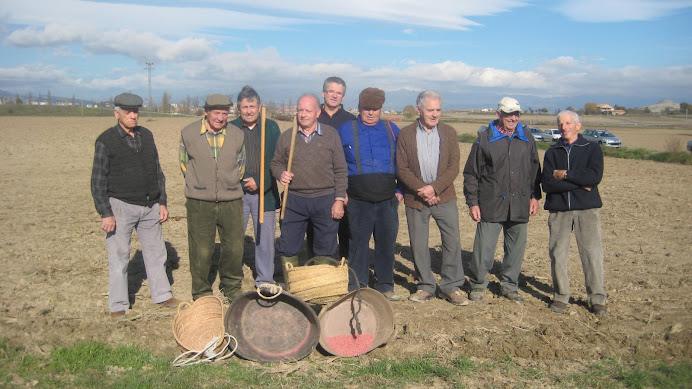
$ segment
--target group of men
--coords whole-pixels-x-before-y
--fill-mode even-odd
[[[408,300],[421,303],[439,296],[460,307],[483,299],[500,231],[504,238],[504,256],[499,277],[503,297],[523,303],[517,288],[526,245],[528,217],[538,214],[542,183],[546,195],[545,209],[549,211],[549,245],[554,291],[550,309],[560,313],[568,307],[570,296],[567,262],[571,234],[574,230],[584,271],[589,304],[595,314],[607,314],[600,229],[598,185],[603,175],[603,157],[600,147],[582,138],[580,117],[572,111],[559,112],[557,119],[562,138],[546,152],[542,172],[533,134],[519,122],[522,111],[517,100],[505,96],[498,105],[497,118],[476,138],[463,170],[463,190],[471,219],[478,224],[469,268],[470,294],[461,291],[465,281],[462,259],[456,189],[454,183],[460,171],[460,153],[455,129],[440,122],[442,96],[431,89],[417,95],[418,120],[400,130],[393,122],[381,118],[386,92],[377,88],[365,88],[359,95],[357,117],[342,108],[347,84],[339,77],[328,77],[323,84],[323,105],[315,94],[303,94],[297,101],[297,133],[280,131],[276,121],[261,117],[261,98],[253,88],[246,85],[237,96],[238,118],[228,121],[231,100],[221,93],[206,97],[204,117],[182,128],[179,150],[180,167],[184,175],[192,294],[194,300],[212,294],[212,260],[217,232],[221,244],[218,264],[219,288],[229,302],[241,295],[244,234],[251,216],[254,228],[256,287],[274,284],[276,210],[281,206],[277,181],[288,188],[277,249],[284,271],[287,263],[296,264],[307,232],[308,252],[319,261],[336,255],[347,257],[350,269],[349,291],[371,285],[391,301],[402,300],[394,290],[394,253],[399,226],[398,207],[403,200],[418,286]],[[92,177],[92,192],[107,240],[110,275],[109,307],[113,321],[126,320],[128,312],[127,268],[132,230],[137,229],[153,302],[165,307],[176,307],[181,301],[173,297],[165,267],[166,253],[160,225],[167,220],[165,181],[151,131],[136,124],[142,98],[125,92],[114,99],[116,124],[97,138]],[[442,258],[439,286],[433,273],[428,243],[430,218],[434,219],[441,233]],[[370,274],[370,238],[374,238],[373,281]],[[260,208],[260,187],[264,187],[264,208]]]

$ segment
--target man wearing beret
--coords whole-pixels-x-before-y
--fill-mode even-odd
[[[359,96],[359,115],[357,119],[343,123],[339,128],[339,134],[342,142],[348,170],[348,205],[347,210],[350,226],[349,265],[355,273],[357,280],[350,274],[349,291],[357,289],[357,282],[362,287],[367,287],[369,280],[369,239],[374,235],[375,244],[374,267],[376,280],[375,289],[382,293],[389,301],[398,301],[402,298],[393,291],[394,251],[398,228],[398,215],[397,208],[403,197],[402,191],[397,187],[396,174],[396,142],[400,131],[395,124],[381,120],[382,107],[385,101],[385,91],[371,87],[363,90]]]
[[[217,230],[220,238],[220,253],[218,272],[220,281],[219,288],[229,303],[240,295],[243,276],[242,263],[244,238],[243,223],[243,191],[241,183],[245,168],[244,133],[237,127],[228,122],[228,114],[232,103],[226,95],[214,94],[207,97],[204,107],[205,114],[201,121],[195,121],[182,129],[179,156],[181,168],[185,178],[185,188],[192,295],[194,300],[204,296],[212,295],[213,278],[210,274]]]
[[[431,259],[429,245],[430,218],[435,220],[441,235],[442,257],[439,288],[445,299],[458,307],[470,304],[465,294],[460,289],[464,282],[464,273],[462,264],[457,199],[454,181],[459,173],[459,160],[460,156],[457,135],[453,127],[439,122],[441,111],[441,95],[435,90],[426,90],[419,94],[416,101],[419,119],[402,129],[397,144],[397,176],[404,185],[404,201],[410,241],[418,283],[418,291],[409,297],[409,301],[422,302],[435,298],[437,286],[431,267]]]
[[[518,293],[518,281],[524,256],[527,238],[527,225],[530,217],[538,213],[538,201],[541,197],[540,182],[540,163],[534,138],[528,128],[524,128],[519,120],[522,111],[517,100],[510,97],[503,97],[498,105],[497,119],[490,124],[487,130],[480,132],[472,148],[463,171],[464,179],[463,188],[470,216],[477,226],[470,266],[470,281],[472,288],[469,297],[471,301],[481,301],[488,284],[487,274],[493,266],[495,250],[501,229],[504,234],[504,255],[500,279],[502,296],[522,304],[524,300]]]
[[[152,301],[160,306],[176,308],[181,301],[173,297],[165,266],[167,254],[162,235],[162,225],[168,218],[165,178],[160,166],[157,150],[152,133],[147,129],[137,125],[139,109],[143,102],[140,96],[124,92],[114,98],[114,115],[118,123],[101,134],[96,140],[91,182],[91,189],[97,211],[102,219],[101,229],[106,233],[109,265],[109,296],[108,301],[111,320],[118,321],[132,319],[128,290],[127,270],[130,257],[130,247],[132,232],[136,228],[141,247]]]
[[[331,126],[320,124],[317,120],[320,111],[318,96],[311,94],[304,94],[298,99],[297,108],[298,134],[295,138],[292,165],[289,173],[288,168],[292,131],[283,132],[278,140],[275,153],[270,165],[273,176],[284,185],[290,184],[285,207],[285,212],[281,225],[281,235],[276,249],[281,257],[284,280],[286,279],[286,262],[298,266],[297,254],[302,245],[308,221],[314,226],[314,254],[321,259],[333,255],[336,250],[336,236],[340,220],[344,213],[343,206],[347,184],[346,165],[338,133]]]

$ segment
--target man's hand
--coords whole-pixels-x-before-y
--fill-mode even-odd
[[[430,206],[436,205],[440,203],[440,197],[438,196],[433,196],[431,199],[426,201]]]
[[[254,192],[258,190],[258,186],[255,181],[254,178],[250,177],[242,180],[245,182],[244,187],[247,191],[252,192]]]
[[[425,201],[429,203],[431,199],[435,198],[435,192],[434,188],[430,185],[425,185],[417,190],[417,195],[423,199]]]
[[[115,231],[116,221],[114,216],[110,216],[108,217],[102,218],[102,223],[101,228],[104,232],[109,233]]]
[[[341,219],[344,215],[344,201],[340,200],[335,200],[332,206],[331,210],[331,214],[332,218],[337,220]]]
[[[280,181],[283,186],[287,185],[291,182],[293,177],[294,177],[294,174],[287,171],[283,171],[281,174]]]
[[[403,200],[403,195],[397,192],[396,191],[395,195],[399,203],[401,203]]]
[[[473,221],[478,222],[482,221],[481,220],[481,211],[479,206],[477,205],[475,205],[469,208],[469,214]]]
[[[539,204],[537,199],[533,198],[530,201],[530,207],[529,212],[530,210],[530,216],[533,216],[537,214],[539,210]]]
[[[556,179],[560,180],[564,180],[565,179],[567,170],[554,170],[553,173],[553,177]]]
[[[163,223],[167,221],[168,219],[169,214],[166,206],[164,205],[160,205],[159,208],[160,219],[160,223]]]
[[[592,187],[582,186],[581,188],[587,191],[591,191],[592,189]]]

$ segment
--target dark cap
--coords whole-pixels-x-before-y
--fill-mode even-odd
[[[139,108],[143,106],[143,101],[141,97],[137,95],[130,93],[124,93],[117,95],[114,99],[114,106],[122,108],[129,109]]]
[[[376,109],[381,109],[385,101],[385,92],[379,88],[370,87],[365,89],[360,93],[359,98],[359,107],[363,108]]]
[[[204,105],[204,109],[216,109],[229,110],[232,105],[232,103],[228,96],[220,94],[214,94],[207,97]]]

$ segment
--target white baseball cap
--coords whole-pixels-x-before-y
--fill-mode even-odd
[[[516,99],[509,97],[505,97],[500,100],[498,106],[498,110],[505,113],[518,112],[522,113],[523,112],[520,107],[519,103]]]

